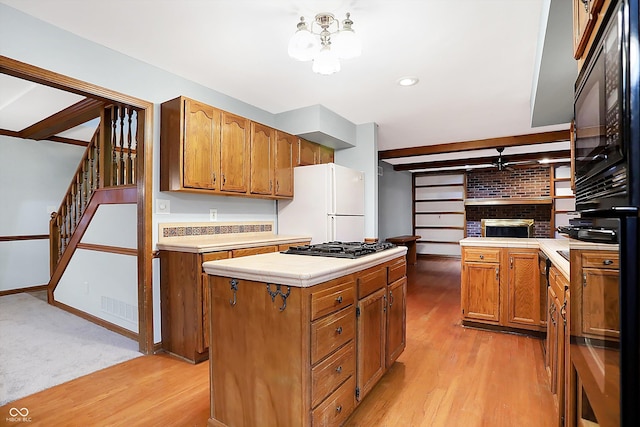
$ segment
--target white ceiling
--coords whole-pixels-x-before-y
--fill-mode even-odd
[[[537,51],[546,20],[544,11],[550,0],[186,0],[179,1],[162,0],[0,0],[5,4],[83,37],[176,74],[273,113],[278,113],[320,103],[355,124],[375,122],[379,125],[378,148],[384,150],[535,133],[568,128],[566,117],[558,117],[557,125],[531,127],[531,108],[540,55]],[[313,74],[310,63],[297,62],[287,56],[287,44],[301,15],[309,22],[317,12],[331,12],[342,19],[345,12],[351,12],[353,27],[363,42],[362,57],[344,61],[340,72],[330,76]],[[421,82],[413,87],[399,87],[396,79],[407,75],[417,76]]]

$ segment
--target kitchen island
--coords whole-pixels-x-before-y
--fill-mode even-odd
[[[396,247],[354,259],[272,253],[202,263],[203,269],[209,275],[210,309],[210,361],[211,411],[210,426],[239,426],[262,425],[293,426],[330,426],[343,424],[356,407],[404,350],[406,339],[406,247]]]

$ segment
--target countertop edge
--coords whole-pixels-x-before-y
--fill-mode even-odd
[[[200,241],[188,242],[184,241],[178,242],[158,242],[156,245],[158,250],[165,250],[192,253],[203,253],[257,247],[273,244],[285,244],[311,240],[311,236],[284,236],[280,237],[276,235],[262,238],[253,236],[244,238],[240,238],[236,241],[215,242],[213,241]]]
[[[226,260],[203,262],[203,269],[208,275],[234,278],[239,279],[300,287],[309,287],[357,272],[389,261],[406,255],[407,247],[398,247],[355,259],[331,258],[335,260],[341,260],[336,264],[342,264],[346,261],[349,265],[343,265],[322,267],[318,272],[304,273],[293,271],[269,271],[262,269],[258,266],[249,268],[245,263],[254,260],[263,260],[273,256],[292,257],[302,257],[302,255],[290,255],[278,253],[263,254],[237,258],[239,265],[229,265],[232,259]],[[319,262],[327,261],[327,257],[307,257],[312,259],[317,258]]]

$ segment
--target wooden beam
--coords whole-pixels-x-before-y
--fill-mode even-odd
[[[20,135],[24,138],[30,139],[41,140],[48,139],[57,134],[73,128],[98,117],[104,107],[104,102],[94,99],[86,98],[20,131]]]
[[[410,157],[425,155],[437,154],[477,150],[491,148],[520,146],[565,141],[569,141],[570,137],[570,130],[565,130],[513,136],[468,141],[407,148],[398,149],[384,150],[378,152],[378,159],[380,160],[393,158]]]
[[[49,141],[68,144],[86,147],[90,142],[80,140],[55,136],[45,139]],[[23,139],[28,139],[30,138],[25,138],[18,132],[5,129],[0,129],[0,135],[8,136]]]
[[[484,164],[489,164],[497,160],[498,156],[497,153],[495,156],[464,159],[457,159],[441,161],[426,162],[399,164],[393,166],[394,170],[399,171],[452,167],[479,165]],[[504,163],[535,161],[545,158],[550,159],[555,159],[570,158],[571,154],[570,150],[561,150],[557,151],[519,154],[508,156],[502,156]]]

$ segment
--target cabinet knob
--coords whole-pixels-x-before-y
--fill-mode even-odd
[[[338,303],[342,303],[343,299],[341,295],[339,296],[334,300]]]
[[[342,371],[342,366],[338,366],[335,370],[339,375]]]
[[[341,413],[342,409],[342,405],[338,405],[336,408],[336,412],[339,413]]]
[[[343,330],[341,326],[340,325],[337,329],[336,327],[336,332],[339,336],[341,334]]]
[[[484,255],[482,254],[480,254],[479,257],[481,260],[484,259]]]
[[[604,261],[603,259],[603,265],[609,265],[613,264],[613,261],[609,259],[605,259]]]

